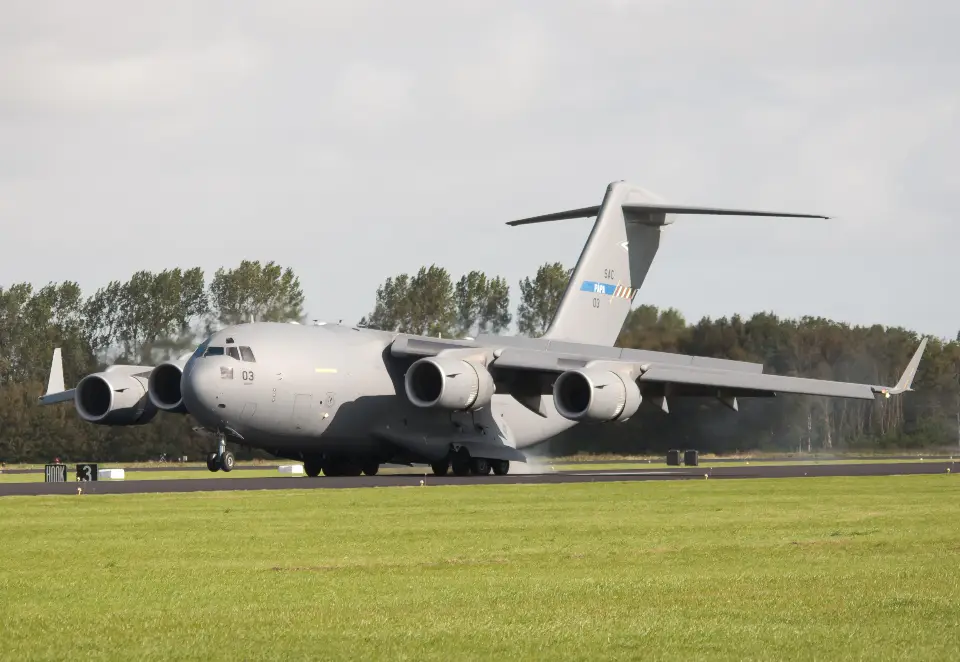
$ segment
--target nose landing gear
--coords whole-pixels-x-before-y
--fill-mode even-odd
[[[233,470],[235,463],[235,458],[232,452],[226,450],[225,441],[225,436],[221,433],[218,437],[218,447],[217,451],[208,455],[207,460],[207,469],[212,472],[220,471],[229,472]]]

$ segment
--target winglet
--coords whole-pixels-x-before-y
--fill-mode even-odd
[[[924,337],[907,366],[896,386],[892,388],[880,387],[874,387],[874,392],[881,393],[886,397],[893,395],[898,395],[907,391],[912,391],[912,382],[918,369],[921,358],[927,344],[928,339]]]
[[[45,395],[49,395],[65,391],[64,384],[64,380],[61,349],[60,347],[54,349],[52,362]]]
[[[65,390],[62,360],[61,349],[57,347],[54,351],[47,386],[46,393],[38,398],[39,404],[46,405],[68,401],[74,399],[74,389]]]

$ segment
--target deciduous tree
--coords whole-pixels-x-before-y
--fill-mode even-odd
[[[521,334],[536,337],[542,336],[547,330],[554,317],[572,274],[572,269],[565,269],[560,262],[541,265],[533,279],[527,277],[520,282],[521,299],[518,309],[518,329]]]

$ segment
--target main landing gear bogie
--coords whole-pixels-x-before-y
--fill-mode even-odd
[[[446,459],[430,464],[434,475],[441,476],[446,476],[448,471],[452,470],[453,475],[463,477],[472,475],[477,476],[490,475],[491,471],[494,475],[506,475],[509,471],[509,461],[493,459],[471,457],[465,448],[461,448]]]
[[[361,475],[374,476],[379,472],[380,464],[379,460],[366,460],[356,461],[348,459],[334,458],[306,458],[303,463],[305,474],[309,477],[317,477],[322,474],[329,477],[356,477]]]

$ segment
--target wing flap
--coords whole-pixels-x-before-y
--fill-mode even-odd
[[[551,342],[547,349],[541,350],[508,347],[495,350],[492,366],[505,369],[530,370],[559,373],[570,369],[579,368],[598,361],[609,361],[628,365],[638,374],[653,365],[671,365],[690,368],[751,374],[762,374],[762,364],[662,352],[604,347],[593,348],[573,343]]]
[[[766,374],[752,374],[739,372],[684,368],[664,365],[651,366],[639,379],[639,383],[656,382],[735,390],[816,395],[869,400],[873,400],[876,394],[875,387],[869,385]]]

